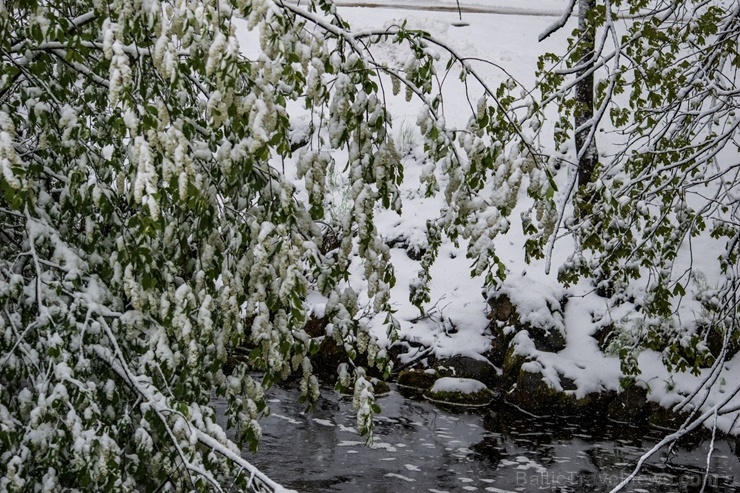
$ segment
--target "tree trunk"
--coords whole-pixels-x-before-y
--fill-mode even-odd
[[[583,64],[577,75],[579,79],[583,77],[577,84],[575,90],[576,101],[575,118],[575,124],[576,130],[592,119],[594,114],[594,73],[584,76],[593,66],[595,35],[595,27],[592,22],[588,22],[588,14],[595,6],[595,0],[579,0],[579,28],[582,38],[581,43],[583,55],[579,64]],[[598,158],[595,136],[589,140],[588,136],[591,130],[590,126],[576,132],[575,137],[576,150],[578,157],[578,187],[582,188],[592,181],[594,171]]]

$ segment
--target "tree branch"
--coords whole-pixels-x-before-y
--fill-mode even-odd
[[[577,0],[570,0],[569,3],[561,17],[542,32],[538,37],[538,41],[541,42],[565,26],[569,18],[572,14]]]

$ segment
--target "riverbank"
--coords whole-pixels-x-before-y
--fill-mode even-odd
[[[630,377],[624,376],[613,338],[613,320],[607,316],[597,317],[589,311],[590,324],[583,323],[587,299],[568,297],[564,291],[549,291],[523,278],[517,281],[509,281],[489,302],[488,323],[484,330],[488,339],[479,352],[470,351],[440,355],[437,347],[402,340],[387,348],[396,369],[393,380],[404,386],[417,388],[409,394],[418,395],[430,388],[438,377],[455,377],[479,380],[495,392],[495,400],[505,402],[532,416],[543,418],[595,417],[632,426],[651,426],[672,432],[723,401],[729,401],[725,408],[734,407],[738,397],[729,400],[737,386],[740,344],[730,344],[728,361],[716,366],[710,358],[705,361],[705,368],[669,373],[662,361],[661,352],[653,350],[642,351],[638,359],[642,373]],[[331,383],[336,380],[336,367],[345,355],[328,336],[313,357],[314,367],[324,382]],[[719,432],[737,435],[735,410],[704,422],[705,429],[717,426]],[[314,319],[312,330],[316,336],[331,328]],[[722,350],[716,342],[709,350],[716,358]],[[577,328],[570,329],[573,319],[582,322]],[[371,377],[382,378],[381,374],[370,370]],[[540,300],[539,307],[532,300]]]

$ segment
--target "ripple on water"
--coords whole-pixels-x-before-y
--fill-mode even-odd
[[[300,415],[306,409],[298,401],[299,391],[273,388],[268,397],[273,414],[262,420],[263,438],[259,454],[244,453],[245,457],[266,473],[288,487],[304,493],[321,492],[345,492],[350,493],[412,491],[443,493],[462,491],[484,491],[494,493],[536,492],[607,492],[632,469],[636,457],[663,437],[660,433],[642,430],[620,430],[618,426],[600,423],[589,427],[578,424],[536,421],[508,410],[452,413],[427,403],[409,400],[394,393],[378,401],[385,413],[376,425],[375,443],[369,446],[356,430],[355,413],[350,402],[327,390],[312,412]],[[646,468],[641,482],[626,490],[631,493],[652,492],[694,493],[701,489],[701,472],[706,465],[708,442],[699,443],[689,450],[680,448],[670,467],[653,460]],[[711,463],[714,476],[706,492],[740,492],[740,463],[733,444],[717,439]],[[213,405],[223,410],[225,404],[216,400]]]

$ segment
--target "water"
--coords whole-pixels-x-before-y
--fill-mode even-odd
[[[636,459],[664,436],[660,431],[630,428],[611,423],[579,423],[531,418],[505,405],[476,412],[456,412],[444,410],[422,400],[407,399],[396,392],[378,400],[384,412],[377,419],[374,444],[369,447],[355,429],[355,416],[350,398],[340,396],[330,389],[322,389],[322,397],[311,412],[305,413],[296,390],[276,388],[269,392],[272,415],[262,420],[263,434],[260,451],[256,454],[244,452],[245,457],[278,482],[301,492],[456,492],[473,491],[498,493],[539,491],[550,492],[608,492],[632,471]],[[710,440],[682,443],[668,463],[665,450],[643,470],[637,480],[623,491],[638,492],[699,492],[702,488]],[[740,492],[740,453],[734,440],[717,439],[711,459],[705,492]]]

